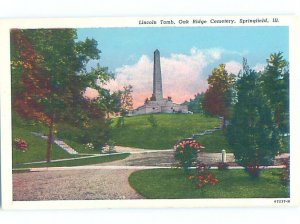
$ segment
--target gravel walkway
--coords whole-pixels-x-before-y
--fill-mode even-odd
[[[95,166],[131,166],[131,169],[125,168],[119,169],[115,168],[111,169],[99,169],[53,170],[39,172],[17,173],[13,173],[13,200],[17,201],[48,200],[100,200],[104,199],[108,200],[123,199],[142,199],[143,197],[136,193],[131,187],[128,182],[128,178],[132,172],[137,170],[136,166],[154,166],[169,167],[173,166],[175,162],[173,158],[173,151],[169,150],[164,151],[158,150],[153,151],[126,147],[117,147],[116,152],[133,152],[130,156],[122,160],[99,164]],[[200,153],[199,158],[202,162],[213,164],[221,161],[221,153]],[[234,165],[234,158],[232,153],[227,153],[227,162]],[[289,156],[287,153],[278,157],[278,161]]]
[[[53,200],[90,200],[113,199],[142,199],[143,197],[136,193],[130,186],[128,182],[128,176],[136,170],[66,170],[64,171],[31,172],[25,173],[17,173],[13,175],[13,200],[18,201]]]

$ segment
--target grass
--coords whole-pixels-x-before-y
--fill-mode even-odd
[[[284,198],[289,197],[289,188],[283,185],[280,179],[281,170],[277,169],[263,170],[259,179],[257,180],[250,178],[248,174],[246,174],[244,170],[225,170],[227,171],[211,170],[211,171],[220,181],[214,186],[209,186],[203,191],[195,186],[192,182],[185,177],[182,170],[178,169],[156,169],[154,170],[144,170],[135,172],[129,177],[129,181],[132,187],[140,194],[149,199],[181,199],[204,198]]]
[[[130,117],[125,117],[125,127],[116,127],[117,118],[113,120],[111,137],[112,135],[112,140],[116,142],[116,145],[149,149],[168,149],[172,148],[175,143],[179,140],[183,138],[187,138],[192,136],[192,134],[201,132],[202,131],[213,128],[219,125],[220,121],[216,118],[200,114],[154,114],[154,118],[156,119],[158,126],[153,128],[148,120],[150,115],[142,115]]]
[[[113,161],[119,159],[123,159],[128,156],[127,154],[121,155],[114,155],[102,157],[98,157],[86,159],[74,160],[75,161],[54,162],[49,164],[43,163],[31,165],[19,165],[22,163],[27,163],[31,162],[44,161],[46,158],[47,141],[38,136],[33,135],[31,132],[36,132],[46,134],[48,130],[46,126],[40,123],[34,122],[20,118],[16,113],[13,113],[13,118],[12,139],[19,138],[24,139],[28,144],[28,150],[25,152],[18,151],[14,149],[12,150],[13,168],[37,167],[54,166],[72,166],[87,165],[105,162]],[[52,160],[71,158],[77,158],[83,156],[76,155],[72,155],[68,153],[55,144],[52,144]],[[64,141],[80,153],[90,154],[94,154],[99,153],[96,151],[90,151],[85,149],[84,145],[68,139],[62,139]],[[70,136],[72,133],[70,131]]]
[[[123,153],[125,154],[121,154],[113,155],[114,154],[98,157],[87,158],[72,160],[62,161],[46,163],[27,164],[25,165],[17,165],[13,168],[30,168],[49,167],[61,167],[80,166],[89,165],[102,163],[107,162],[109,162],[117,160],[121,160],[126,158],[131,154],[127,153]]]
[[[45,160],[46,156],[47,141],[41,138],[42,137],[35,136],[32,134],[30,129],[28,129],[17,127],[13,127],[12,136],[13,139],[17,138],[21,138],[25,140],[28,144],[28,150],[25,152],[18,151],[14,149],[13,150],[13,156],[12,154],[13,162],[13,167],[17,164],[19,163],[32,162]],[[68,154],[68,153],[61,149],[55,144],[53,144],[52,157],[52,159],[58,159],[71,158],[76,157],[76,156]]]
[[[209,135],[207,135],[199,136],[197,139],[201,144],[205,146],[204,152],[210,152],[214,153],[217,152],[221,152],[223,148],[224,150],[225,148],[226,152],[232,152],[232,151],[229,146],[227,140],[224,135],[222,130],[216,131]]]
[[[94,150],[90,150],[86,149],[84,144],[78,143],[78,142],[67,139],[63,139],[64,142],[74,149],[79,153],[84,154],[97,154],[101,152]]]

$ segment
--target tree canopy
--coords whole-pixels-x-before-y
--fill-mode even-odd
[[[259,166],[264,165],[269,165],[273,158],[278,153],[280,148],[278,130],[272,121],[271,109],[267,102],[267,99],[264,95],[262,85],[259,78],[260,74],[250,69],[245,59],[244,61],[242,73],[236,83],[237,101],[233,108],[232,118],[227,130],[227,137],[229,144],[233,151],[237,162],[244,166],[251,175],[257,177],[259,173]]]
[[[104,82],[113,77],[106,70],[98,66],[88,72],[86,66],[90,60],[96,60],[100,59],[100,51],[97,47],[97,42],[93,39],[87,39],[84,41],[76,41],[77,37],[76,30],[72,29],[35,29],[17,30],[11,30],[12,56],[12,88],[13,108],[23,117],[28,118],[45,123],[49,126],[47,157],[48,162],[51,158],[51,148],[53,136],[54,123],[61,121],[68,121],[81,126],[91,118],[101,120],[105,122],[103,119],[104,115],[103,109],[94,101],[85,100],[83,94],[88,87],[96,88],[101,96],[102,93],[101,88],[95,82]]]
[[[218,68],[214,68],[211,75],[208,77],[208,81],[209,87],[205,93],[203,101],[203,110],[212,115],[223,116],[223,129],[225,124],[225,120],[229,118],[229,111],[231,104],[232,97],[231,96],[231,89],[233,85],[235,78],[234,74],[228,74],[225,68],[225,64],[220,64]]]

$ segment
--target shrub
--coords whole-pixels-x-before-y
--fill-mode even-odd
[[[220,162],[217,164],[218,170],[227,170],[229,166],[229,164],[228,163]]]
[[[285,185],[289,185],[290,179],[290,162],[289,157],[288,159],[284,159],[283,161],[284,169],[283,168],[281,178],[283,182]]]
[[[184,139],[180,141],[174,146],[175,152],[174,159],[178,162],[178,166],[182,168],[187,173],[189,173],[189,169],[192,165],[196,165],[197,164],[197,160],[198,152],[204,147],[197,142],[196,140],[192,139]]]
[[[153,114],[150,114],[150,115],[147,120],[148,120],[150,124],[152,127],[152,128],[156,128],[158,125],[157,121]]]
[[[274,158],[278,151],[280,151],[280,134],[272,119],[272,112],[268,100],[262,90],[260,79],[259,81],[260,74],[255,71],[250,69],[245,60],[241,76],[236,82],[237,102],[233,107],[232,118],[226,132],[226,136],[230,147],[233,151],[236,162],[244,167],[248,174],[249,174],[253,177],[259,177],[260,172],[258,167],[264,165],[269,165]]]
[[[108,140],[107,144],[103,147],[103,151],[107,153],[112,153],[116,152],[115,150],[115,146],[116,142],[112,140]]]
[[[211,167],[203,163],[201,163],[197,165],[196,170],[196,175],[194,176],[191,175],[187,177],[190,180],[199,188],[203,189],[204,187],[209,185],[213,186],[217,184],[218,183],[218,179],[214,177],[212,173],[208,171],[210,168]]]
[[[14,139],[14,145],[17,151],[18,150],[23,152],[27,151],[28,147],[28,143],[24,140],[19,138],[15,138],[17,139]]]
[[[252,177],[254,178],[259,177],[260,173],[260,170],[259,165],[249,165],[245,167],[245,171]]]
[[[57,132],[57,137],[61,139],[65,139],[73,141],[84,144],[85,144],[89,142],[85,139],[85,134],[82,128],[76,127],[69,124],[63,123],[59,123],[57,126],[58,131]]]
[[[122,115],[120,118],[119,116],[117,122],[116,126],[117,128],[124,127],[124,118]]]
[[[85,145],[85,149],[88,150],[94,150],[94,147],[92,143],[88,143],[86,144]]]

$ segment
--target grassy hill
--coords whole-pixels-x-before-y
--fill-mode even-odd
[[[28,167],[32,167],[66,165],[68,166],[73,165],[83,165],[99,163],[123,158],[123,155],[116,156],[108,158],[102,158],[82,159],[74,161],[56,162],[52,164],[48,164],[24,165],[19,165],[23,163],[41,161],[45,161],[46,155],[47,141],[38,136],[31,133],[34,132],[41,133],[47,136],[48,129],[45,125],[40,123],[22,119],[17,114],[13,112],[12,115],[12,140],[19,138],[25,140],[28,144],[28,150],[25,152],[18,151],[13,147],[12,154],[12,164],[14,168]],[[52,146],[52,160],[63,159],[70,158],[81,157],[84,155],[73,155],[69,154],[54,143]],[[91,150],[86,150],[83,144],[73,141],[70,139],[63,139],[63,140],[77,151],[77,152],[87,154],[94,154],[99,152]],[[71,135],[73,134],[74,128],[67,127],[63,124],[57,124],[66,130],[63,130]]]
[[[124,123],[124,127],[117,127],[117,118],[113,119],[111,138],[118,145],[150,149],[170,149],[179,140],[183,138],[187,138],[192,136],[192,134],[217,127],[220,123],[219,119],[212,117],[200,114],[153,114],[158,126],[153,128],[148,120],[150,115],[142,115],[129,117],[125,117]]]
[[[14,166],[19,163],[41,161],[45,160],[46,156],[46,152],[47,144],[46,140],[43,139],[37,136],[35,136],[30,132],[33,131],[29,128],[20,127],[14,126],[13,128],[12,137],[13,139],[17,138],[21,138],[25,140],[28,144],[28,151],[24,152],[13,150],[13,166]],[[70,158],[75,156],[69,154],[63,150],[59,148],[56,144],[53,144],[52,159],[57,159]]]

